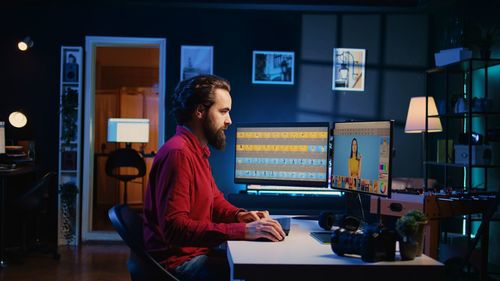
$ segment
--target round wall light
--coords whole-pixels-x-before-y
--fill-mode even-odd
[[[32,39],[28,36],[21,40],[23,41],[18,42],[18,49],[22,51],[25,51],[32,47],[33,47],[34,43]]]
[[[13,127],[20,128],[24,127],[27,123],[28,120],[27,119],[26,115],[21,112],[17,111],[15,111],[10,114],[8,118],[9,122]]]

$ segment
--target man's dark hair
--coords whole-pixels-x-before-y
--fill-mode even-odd
[[[174,91],[172,106],[172,112],[178,125],[183,125],[191,120],[192,114],[200,104],[208,109],[215,103],[215,97],[214,97],[216,89],[222,89],[230,91],[230,82],[223,78],[215,75],[200,75],[179,82],[179,83]]]

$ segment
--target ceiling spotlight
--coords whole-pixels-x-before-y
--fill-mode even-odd
[[[32,39],[28,36],[23,39],[23,40],[18,43],[18,46],[19,50],[24,51],[25,51],[29,48],[33,47],[34,43]]]
[[[17,111],[15,111],[11,113],[8,118],[9,122],[13,127],[20,128],[24,127],[27,123],[28,120],[27,119],[26,115],[21,112]]]

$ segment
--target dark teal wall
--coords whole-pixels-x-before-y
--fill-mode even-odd
[[[390,119],[396,120],[396,141],[395,176],[419,176],[421,171],[418,161],[404,161],[419,158],[418,150],[408,148],[420,145],[420,138],[402,133],[410,96],[424,95],[423,72],[428,66],[428,17],[422,13],[367,12],[359,13],[355,10],[339,12],[232,9],[200,9],[153,5],[130,4],[112,5],[55,4],[47,6],[8,7],[0,11],[0,23],[4,28],[0,53],[1,61],[2,103],[0,114],[4,118],[12,109],[23,108],[30,116],[29,127],[22,131],[7,130],[8,137],[34,139],[37,143],[39,163],[44,170],[57,170],[57,155],[59,80],[59,55],[61,45],[85,46],[85,36],[114,36],[159,37],[167,38],[167,96],[169,96],[179,79],[180,45],[214,45],[214,72],[230,80],[232,84],[233,106],[232,117],[234,122],[276,122]],[[331,91],[332,47],[354,47],[367,49],[366,91],[362,93],[335,93]],[[252,50],[295,51],[295,86],[267,85],[252,85],[251,80]],[[226,152],[214,152],[211,160],[215,177],[223,192],[236,192],[244,187],[233,185],[233,157],[234,127],[228,131],[228,148]],[[35,47],[27,53],[20,53],[16,48],[16,41],[29,34],[35,42]],[[174,131],[173,120],[168,118],[166,132],[169,137]]]

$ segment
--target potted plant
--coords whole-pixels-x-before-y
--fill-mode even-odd
[[[396,230],[400,236],[399,242],[400,246],[400,253],[403,260],[411,260],[418,256],[422,255],[423,243],[423,230],[424,226],[427,222],[427,217],[421,211],[417,210],[411,210],[406,214],[398,219],[396,223]]]
[[[416,220],[417,224],[417,232],[416,232],[414,237],[417,243],[417,250],[416,255],[417,257],[422,255],[423,249],[423,235],[425,225],[428,223],[428,220],[424,213],[420,211],[415,209],[408,212],[406,215],[412,217]]]
[[[76,197],[79,191],[76,185],[72,182],[68,182],[61,185],[59,190],[61,202],[62,218],[61,217],[62,223],[61,227],[62,229],[62,233],[68,245],[72,244],[75,237],[76,231]]]
[[[469,34],[469,38],[466,43],[479,52],[482,59],[489,59],[491,54],[491,47],[500,41],[500,30],[497,25],[484,25],[476,24],[472,25],[468,33]]]
[[[62,94],[61,106],[62,130],[61,139],[67,145],[76,140],[77,134],[78,110],[78,92],[70,87],[67,87],[63,96]]]
[[[479,49],[480,55],[482,59],[489,59],[491,55],[491,47],[498,41],[499,37],[499,31],[497,27],[496,26],[488,27],[490,28],[481,26],[480,29],[480,37],[478,41],[477,42],[477,48]]]

